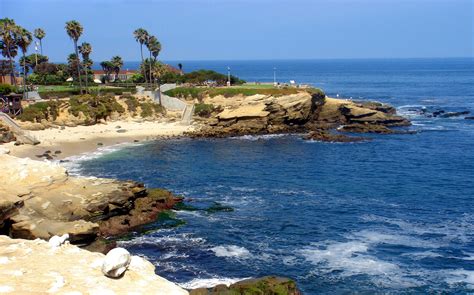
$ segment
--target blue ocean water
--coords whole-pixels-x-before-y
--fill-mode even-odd
[[[163,187],[186,197],[189,205],[204,208],[217,204],[231,207],[234,211],[176,211],[176,217],[186,223],[177,227],[169,226],[169,222],[160,221],[121,243],[132,252],[150,259],[156,266],[157,273],[188,288],[245,278],[274,274],[294,278],[304,294],[365,293],[423,293],[430,292],[465,293],[474,291],[474,122],[463,117],[429,118],[414,111],[424,107],[430,110],[474,111],[474,59],[400,59],[393,60],[240,61],[228,62],[183,62],[185,70],[208,68],[224,71],[228,64],[236,75],[250,81],[272,81],[274,66],[280,82],[292,80],[321,87],[330,95],[382,101],[395,105],[400,113],[413,119],[414,135],[374,135],[372,142],[341,144],[303,141],[298,135],[272,136],[247,136],[227,139],[205,140],[184,139],[152,142],[124,147],[78,163],[80,174],[143,181],[148,187]]]

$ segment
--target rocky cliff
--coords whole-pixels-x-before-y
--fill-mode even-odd
[[[232,97],[217,96],[213,97],[204,97],[203,102],[207,105],[212,105],[214,110],[210,117],[203,120],[204,128],[189,135],[196,137],[221,137],[245,135],[296,132],[310,132],[306,138],[324,141],[353,141],[364,140],[366,138],[350,137],[338,132],[363,133],[381,133],[385,134],[399,132],[390,128],[410,125],[409,120],[396,115],[396,111],[393,107],[377,102],[356,102],[348,100],[330,98],[318,91],[306,90],[301,90],[294,94],[277,96],[267,95],[257,95],[247,96],[239,95]]]
[[[131,181],[120,181],[108,179],[79,177],[71,177],[64,168],[57,164],[17,158],[5,154],[0,156],[0,170],[2,174],[0,182],[0,218],[1,232],[15,238],[32,239],[40,238],[47,239],[55,235],[69,234],[71,243],[83,246],[87,246],[98,242],[100,238],[124,234],[141,225],[154,221],[157,215],[164,210],[172,208],[181,199],[164,190],[147,190],[142,184]],[[101,247],[96,250],[107,250]]]

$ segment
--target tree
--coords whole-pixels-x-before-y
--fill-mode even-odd
[[[68,73],[72,78],[76,80],[79,76],[79,72],[77,70],[78,64],[80,64],[80,61],[78,57],[75,53],[71,53],[73,54],[69,54],[68,59],[67,58],[68,64],[67,71]]]
[[[115,77],[114,81],[116,81],[118,80],[118,76],[121,68],[122,68],[123,64],[122,58],[119,56],[114,56],[113,58],[112,56],[111,62],[113,66],[113,70],[115,73]]]
[[[24,61],[27,60],[26,59],[26,53],[29,46],[32,43],[33,39],[31,32],[23,28],[18,26],[18,30],[19,34],[17,36],[17,43],[19,48],[21,49]],[[23,84],[24,94],[26,91],[26,73],[27,75],[26,68],[26,63],[24,62],[23,65]]]
[[[45,63],[49,61],[49,58],[46,56],[39,54],[40,55],[35,54],[31,54],[25,57],[21,57],[19,61],[21,66],[23,66],[24,62],[26,65],[26,67],[30,68],[33,70],[35,70],[37,66],[38,66],[43,63]]]
[[[0,29],[1,41],[0,45],[3,56],[9,59],[10,63],[10,69],[11,79],[16,87],[16,82],[14,68],[14,64],[13,60],[16,56],[18,52],[18,47],[17,42],[19,30],[15,23],[12,19],[5,18],[0,20]]]
[[[143,45],[148,39],[149,34],[148,33],[145,29],[141,28],[137,29],[133,32],[135,39],[140,45],[141,59],[142,63],[144,62],[143,49]]]
[[[149,35],[145,43],[149,51],[149,57],[151,61],[152,58],[152,50],[155,45],[158,41],[156,37],[154,36]],[[149,65],[149,83],[152,83],[152,64],[150,61]]]
[[[67,33],[69,37],[73,40],[75,53],[77,58],[79,56],[77,43],[81,35],[82,35],[83,29],[82,25],[78,22],[74,20],[67,22],[65,28]],[[77,65],[77,71],[79,82],[80,92],[82,95],[82,85],[80,69],[80,62],[78,62]]]
[[[88,76],[91,65],[92,67],[93,62],[90,58],[90,54],[92,53],[92,48],[90,44],[91,43],[83,42],[79,47],[79,51],[81,54],[83,59],[83,63],[85,70],[85,82],[86,92],[88,92]]]
[[[34,30],[34,36],[39,40],[40,46],[40,51],[41,55],[43,55],[42,46],[42,40],[45,36],[46,35],[44,30],[42,28],[38,28]]]
[[[108,83],[110,80],[110,75],[113,71],[114,65],[109,61],[104,61],[100,63],[105,75],[105,79]]]
[[[183,67],[182,63],[178,63],[178,67],[182,76],[183,73]]]

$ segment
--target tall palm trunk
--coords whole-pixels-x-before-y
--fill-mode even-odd
[[[142,64],[144,64],[143,48],[143,43],[140,43],[141,56]],[[145,71],[144,80],[145,78],[145,84],[147,81],[146,73]]]
[[[7,50],[10,62],[11,70],[11,80],[10,82],[14,84],[16,87],[17,85],[16,78],[14,72],[13,60],[11,54],[10,50],[10,46],[8,44],[7,49]]]
[[[23,59],[24,60],[23,65],[23,98],[25,99],[29,98],[27,97],[26,82],[26,60],[25,53],[26,52],[22,51]]]
[[[77,40],[74,40],[75,52],[77,60],[77,69],[79,82],[80,92],[82,95],[82,82],[80,70],[80,60],[78,51]]]
[[[42,39],[38,40],[40,41],[40,49],[41,55],[43,55],[42,46]]]
[[[152,82],[152,72],[151,74],[152,68],[152,64],[151,66],[152,58],[152,54],[150,50],[149,55],[149,78],[150,88],[152,85],[151,86]]]
[[[88,88],[88,69],[87,67],[83,67],[85,71],[85,85],[86,93],[89,93]]]

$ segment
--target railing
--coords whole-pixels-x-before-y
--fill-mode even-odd
[[[19,141],[27,144],[31,144],[35,145],[40,143],[39,140],[28,132],[22,129],[14,120],[10,118],[10,116],[4,113],[0,113],[0,120],[1,120],[6,123],[15,135]]]

